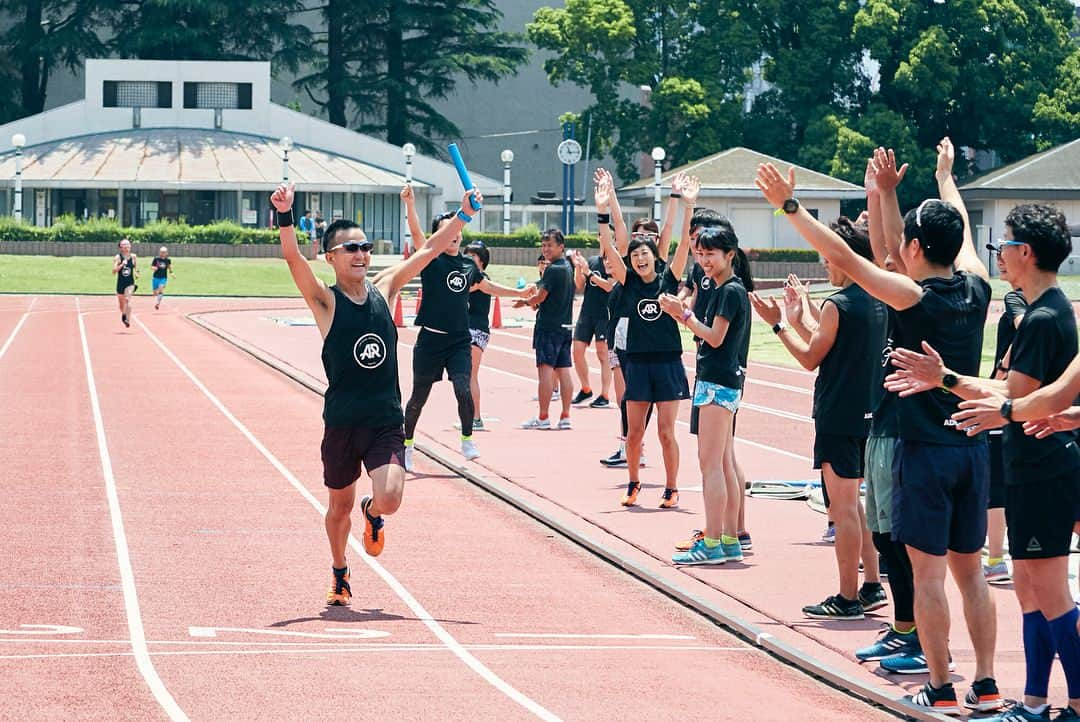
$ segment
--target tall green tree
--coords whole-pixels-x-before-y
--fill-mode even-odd
[[[756,38],[750,28],[750,16],[728,0],[568,0],[563,8],[540,7],[526,31],[535,46],[551,53],[544,66],[552,84],[567,82],[589,89],[595,102],[578,114],[592,119],[594,157],[613,154],[621,178],[636,178],[638,153],[657,145],[665,147],[672,166],[729,145],[740,138],[743,91],[751,63],[759,57]],[[640,89],[644,85],[650,92],[649,103],[642,102]]]
[[[112,35],[109,46],[117,56],[146,59],[187,60],[271,60],[277,66],[295,70],[306,54],[311,32],[306,27],[289,23],[294,14],[304,9],[303,0],[130,0],[103,0],[110,4],[109,25]]]
[[[86,57],[106,54],[106,47],[96,34],[96,26],[105,15],[106,5],[102,0],[3,0],[0,4],[0,12],[10,25],[0,37],[0,79],[17,92],[7,93],[0,101],[0,118],[5,121],[41,112],[45,106],[50,76],[60,66],[75,71]]]
[[[412,141],[423,153],[439,153],[438,139],[459,136],[461,131],[432,104],[453,94],[461,82],[497,81],[512,75],[528,57],[528,49],[521,44],[522,36],[498,30],[502,16],[493,0],[393,0],[350,2],[331,0],[322,8],[330,33],[315,45],[322,55],[311,72],[295,82],[326,110],[331,123],[354,126],[360,131],[378,134],[394,145]]]

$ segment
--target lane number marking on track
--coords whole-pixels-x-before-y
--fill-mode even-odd
[[[213,627],[202,627],[190,626],[189,631],[190,637],[205,638],[217,637],[217,632],[298,637],[320,639],[350,640],[383,638],[391,636],[389,632],[365,629],[337,628],[325,628],[324,632],[306,632],[290,630],[279,630],[252,628]]]

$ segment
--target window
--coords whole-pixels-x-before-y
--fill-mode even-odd
[[[172,82],[144,81],[104,81],[103,90],[103,107],[110,108],[172,108]]]
[[[252,109],[252,83],[203,82],[184,82],[184,109]]]

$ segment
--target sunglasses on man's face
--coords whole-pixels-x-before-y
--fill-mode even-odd
[[[373,243],[370,241],[352,241],[340,244],[329,249],[328,252],[343,250],[347,253],[354,254],[361,251],[366,252],[370,252],[373,248]]]

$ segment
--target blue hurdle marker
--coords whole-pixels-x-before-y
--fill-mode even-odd
[[[464,190],[469,191],[474,187],[460,151],[455,142],[448,145],[448,151],[455,166]],[[482,207],[471,196],[469,201],[474,211],[479,211]]]

